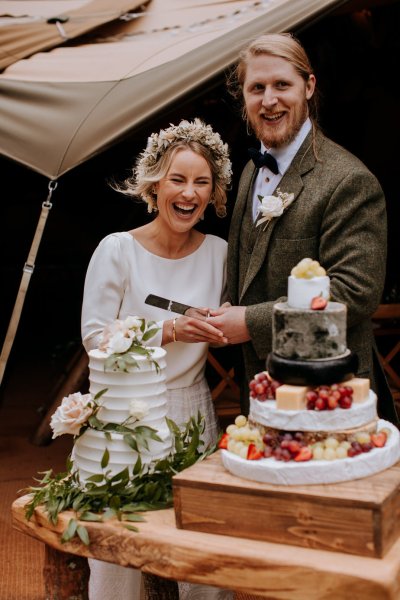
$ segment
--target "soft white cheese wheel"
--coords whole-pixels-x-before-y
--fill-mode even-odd
[[[330,280],[328,276],[313,277],[312,279],[298,278],[290,275],[288,279],[288,305],[295,308],[310,308],[312,299],[317,296],[321,296],[327,300],[329,300],[330,294]]]

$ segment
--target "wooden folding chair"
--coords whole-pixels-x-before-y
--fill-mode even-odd
[[[374,333],[376,337],[394,338],[394,344],[388,353],[383,354],[379,352],[381,363],[387,375],[392,391],[395,400],[400,400],[400,372],[399,367],[395,368],[393,364],[395,357],[400,361],[400,304],[381,304],[372,317],[374,324]]]

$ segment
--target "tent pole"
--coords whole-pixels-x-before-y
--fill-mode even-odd
[[[1,385],[8,359],[10,354],[17,330],[26,294],[35,265],[36,256],[38,251],[42,236],[49,212],[52,207],[51,199],[53,192],[57,186],[57,180],[50,180],[48,186],[49,191],[46,201],[42,203],[42,209],[28,256],[27,260],[23,268],[23,272],[16,300],[4,342],[0,358],[0,385]]]

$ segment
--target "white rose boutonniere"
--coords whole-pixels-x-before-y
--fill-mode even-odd
[[[276,191],[276,195],[264,196],[258,195],[261,204],[258,210],[258,215],[262,215],[262,218],[258,220],[256,225],[257,227],[265,222],[264,231],[272,219],[281,216],[286,209],[292,202],[294,199],[294,193],[284,193],[277,189]]]

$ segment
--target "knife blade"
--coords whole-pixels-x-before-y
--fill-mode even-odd
[[[177,313],[184,315],[187,310],[195,307],[178,302],[158,296],[153,294],[149,294],[145,299],[145,303],[165,310]]]

